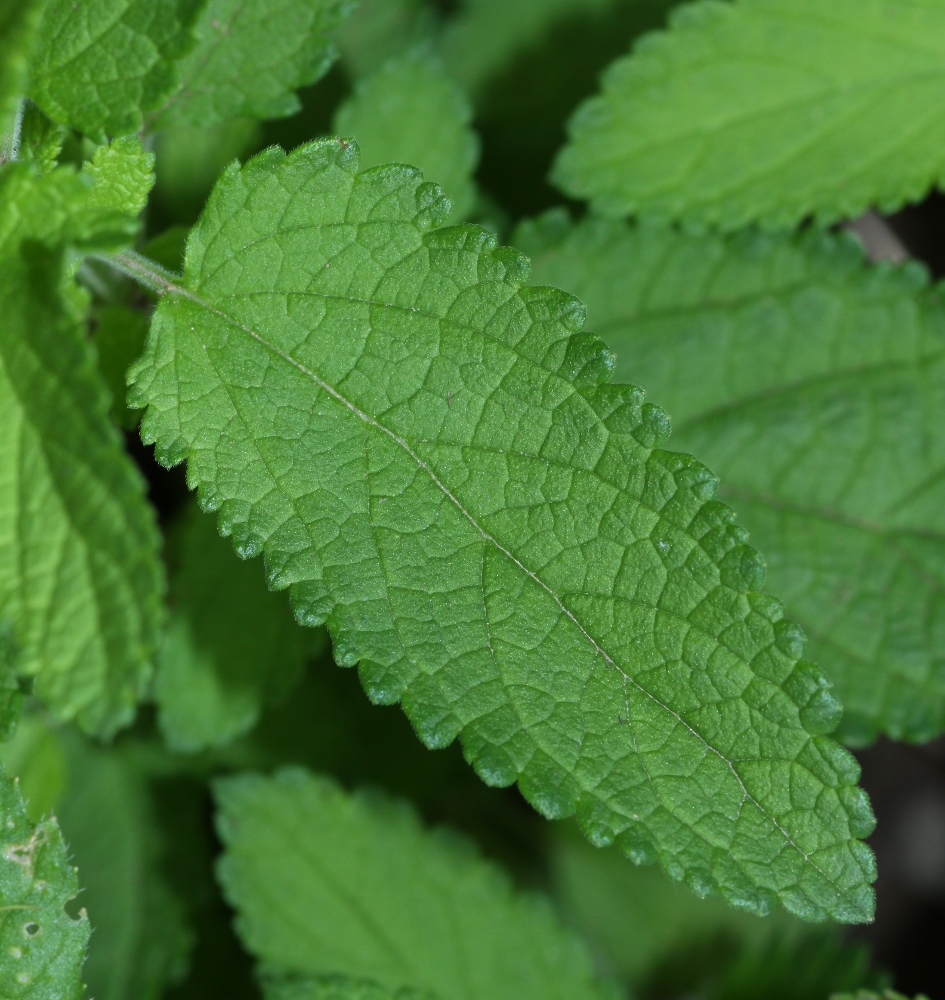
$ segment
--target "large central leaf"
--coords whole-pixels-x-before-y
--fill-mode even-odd
[[[774,598],[751,592],[763,581],[763,564],[725,506],[714,500],[716,479],[694,459],[662,450],[669,420],[634,387],[606,384],[613,362],[598,338],[580,332],[585,314],[579,301],[555,289],[527,287],[528,261],[475,226],[436,230],[450,210],[439,189],[402,165],[357,172],[357,148],[340,140],[320,140],[287,157],[276,149],[224,174],[190,240],[184,281],[166,280],[145,356],[134,370],[133,405],[149,406],[142,433],[167,465],[189,458],[189,478],[244,558],[265,551],[270,586],[290,589],[297,616],[310,625],[327,621],[341,665],[359,665],[366,690],[376,702],[401,701],[424,742],[443,747],[461,733],[467,758],[491,785],[518,783],[529,800],[549,818],[576,813],[595,843],[616,842],[637,861],[659,860],[673,876],[748,908],[765,911],[778,901],[809,918],[868,919],[872,907],[870,851],[855,839],[873,828],[853,757],[822,735],[836,724],[838,709],[816,667],[798,659],[803,641]]]

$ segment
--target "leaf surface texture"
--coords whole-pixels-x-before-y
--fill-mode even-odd
[[[767,911],[780,900],[803,916],[862,920],[871,911],[872,856],[859,840],[874,824],[854,759],[827,737],[840,712],[817,668],[801,659],[801,636],[775,599],[758,593],[764,566],[715,494],[717,480],[693,458],[664,451],[669,419],[632,387],[607,385],[613,359],[596,337],[583,332],[584,306],[556,289],[528,287],[528,261],[475,226],[439,229],[450,203],[414,169],[394,165],[358,173],[356,146],[325,139],[286,155],[274,149],[223,175],[190,239],[183,284],[167,283],[143,358],[132,371],[131,406],[148,406],[141,432],[165,465],[189,459],[188,478],[243,557],[265,552],[270,587],[288,587],[300,622],[328,624],[340,665],[360,665],[361,680],[374,702],[400,702],[427,746],[446,746],[462,733],[465,756],[490,785],[519,784],[527,798],[548,818],[575,813],[595,843],[617,842],[638,861],[656,861],[703,892],[720,891],[740,906]]]
[[[31,96],[53,120],[77,129],[100,141],[106,134],[121,136],[140,130],[143,122],[142,112],[156,109],[180,84],[176,61],[193,43],[191,26],[200,3],[195,0],[82,0],[48,0],[31,64]]]
[[[90,932],[88,918],[83,910],[74,921],[63,908],[78,893],[78,881],[59,828],[54,817],[35,824],[29,820],[17,782],[0,771],[0,945],[0,981],[5,995],[18,1000],[79,1000],[84,994],[82,967]]]
[[[0,619],[13,627],[19,673],[35,678],[35,690],[58,718],[76,718],[86,730],[107,734],[129,721],[150,675],[150,663],[160,626],[163,582],[153,513],[145,502],[143,482],[108,415],[108,393],[96,368],[94,353],[78,320],[76,295],[64,282],[60,252],[48,248],[59,244],[114,245],[133,232],[133,221],[124,214],[125,194],[115,199],[66,167],[39,178],[27,165],[13,164],[0,175],[0,303],[0,599]]]
[[[247,947],[262,960],[265,968],[296,975],[336,974],[370,978],[391,989],[406,987],[433,991],[443,1000],[600,1000],[605,994],[593,978],[589,954],[559,924],[545,901],[515,893],[500,871],[477,856],[471,845],[454,834],[424,831],[413,811],[403,803],[346,794],[332,781],[289,769],[270,779],[250,775],[217,782],[218,828],[226,848],[218,873],[225,893],[238,912],[237,928]]]
[[[767,558],[770,582],[809,636],[811,653],[827,672],[844,707],[843,737],[861,744],[881,732],[898,739],[927,740],[945,729],[945,432],[945,301],[919,268],[869,268],[852,239],[816,233],[786,238],[750,233],[727,238],[686,236],[672,230],[595,221],[571,228],[557,216],[521,229],[516,244],[531,254],[540,279],[568,283],[587,301],[593,323],[617,354],[617,380],[643,384],[673,412],[676,440],[719,469],[726,495]]]
[[[810,214],[825,223],[858,215],[874,204],[888,211],[923,195],[942,180],[945,169],[945,118],[937,98],[945,80],[945,7],[937,0],[865,0],[855,3],[823,3],[818,0],[705,0],[676,10],[669,31],[645,37],[631,55],[613,64],[604,76],[601,94],[582,105],[570,124],[570,141],[555,165],[554,178],[570,196],[589,199],[602,214],[655,216],[735,229],[755,220],[768,227],[791,227]]]
[[[220,124],[239,117],[262,119],[286,117],[302,107],[294,91],[321,78],[337,55],[328,32],[337,26],[351,5],[345,0],[212,0],[204,7],[196,27],[197,45],[179,62],[182,84],[160,116],[161,124],[207,126]]]

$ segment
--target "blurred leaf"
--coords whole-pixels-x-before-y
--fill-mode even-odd
[[[111,394],[111,414],[117,425],[126,430],[133,430],[139,421],[141,413],[128,409],[126,402],[127,388],[125,378],[127,370],[143,351],[149,324],[149,317],[142,311],[113,303],[98,310],[94,336],[99,369]]]
[[[337,55],[330,35],[353,5],[347,0],[208,0],[196,25],[197,46],[179,62],[182,85],[169,99],[158,119],[158,125],[212,126],[224,124],[236,118],[265,119],[289,116],[301,107],[294,91],[315,81],[325,73]]]
[[[419,168],[429,177],[435,177],[450,199],[453,207],[448,221],[456,223],[468,218],[476,198],[473,177],[479,154],[478,138],[471,127],[472,110],[466,97],[438,61],[425,54],[416,52],[387,63],[372,76],[359,82],[354,93],[339,109],[335,116],[334,131],[338,135],[355,137],[360,148],[362,169],[389,163],[405,163]]]
[[[645,216],[721,227],[730,231],[758,221],[767,228],[790,228],[812,215],[821,224],[858,216],[873,205],[890,212],[945,180],[945,118],[937,101],[945,80],[945,6],[938,0],[867,0],[824,4],[823,0],[704,0],[679,8],[668,31],[650,36],[605,72],[600,94],[581,107],[569,125],[570,140],[554,167],[554,180],[572,197],[589,199],[600,214]]]
[[[225,893],[238,910],[238,928],[246,944],[270,970],[305,975],[338,974],[374,978],[391,989],[406,986],[432,990],[445,1000],[535,1000],[603,998],[611,992],[594,980],[588,956],[579,943],[560,927],[546,901],[514,893],[501,871],[478,857],[470,844],[453,835],[426,831],[406,804],[365,796],[349,796],[329,780],[291,769],[271,779],[248,775],[217,781],[218,829],[227,849],[218,870]]]
[[[191,504],[173,533],[171,543],[170,618],[158,657],[154,689],[161,730],[172,749],[189,752],[225,744],[254,727],[264,703],[281,698],[299,681],[305,661],[325,645],[325,633],[304,629],[293,620],[286,594],[268,591],[257,564],[234,560],[229,543],[219,535],[215,521]]]
[[[45,0],[0,0],[0,164],[11,151],[8,145],[11,139],[19,103],[26,89],[29,75],[29,57],[36,39]]]
[[[263,981],[266,1000],[437,1000],[432,994],[426,993],[421,994],[411,989],[389,990],[370,981],[335,977],[312,979],[301,979],[266,977]]]
[[[42,173],[53,169],[62,149],[66,132],[64,127],[51,121],[33,101],[27,101],[24,110],[19,155],[20,159],[35,163]]]
[[[429,0],[360,0],[354,11],[343,23],[337,33],[337,43],[346,67],[354,77],[366,76],[376,71],[389,59],[432,39],[437,21]]]
[[[27,712],[20,721],[14,736],[4,745],[0,745],[0,759],[7,773],[18,778],[30,821],[38,823],[56,811],[66,787],[67,779],[67,765],[61,742],[45,718],[36,712]]]

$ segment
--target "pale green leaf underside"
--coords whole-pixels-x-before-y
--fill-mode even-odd
[[[81,899],[93,931],[84,972],[89,994],[97,1000],[156,1000],[185,970],[191,939],[181,904],[167,884],[162,870],[170,864],[160,835],[145,774],[127,748],[102,750],[70,731],[62,735],[68,770],[66,789],[56,812],[79,872]]]
[[[570,141],[555,165],[554,178],[569,195],[590,199],[597,210],[610,215],[632,214],[689,220],[734,229],[756,220],[770,227],[789,227],[811,214],[823,223],[856,216],[873,204],[887,210],[919,197],[945,177],[945,117],[939,97],[945,82],[945,6],[938,0],[862,0],[827,4],[819,0],[705,0],[677,11],[669,31],[646,37],[630,56],[613,64],[604,77],[601,94],[580,107],[570,125]]]
[[[188,752],[227,743],[253,727],[264,704],[288,691],[299,679],[306,660],[321,644],[323,638],[297,626],[284,595],[267,590],[258,565],[234,561],[230,544],[218,535],[214,520],[193,509],[188,511],[174,538],[175,561],[170,586],[171,617],[157,661],[154,696],[158,706],[160,727],[171,749]]]
[[[540,45],[546,34],[556,25],[574,16],[606,11],[617,4],[618,0],[499,0],[466,0],[461,9],[451,20],[443,32],[440,44],[444,59],[453,74],[470,90],[475,91],[521,52]]]
[[[443,747],[461,733],[466,757],[491,785],[519,784],[527,798],[549,818],[574,813],[595,843],[617,842],[638,861],[654,860],[704,893],[720,890],[735,904],[765,911],[779,900],[805,916],[863,920],[871,911],[872,854],[856,838],[868,834],[873,822],[853,758],[822,734],[834,727],[839,711],[816,667],[799,659],[802,642],[776,599],[756,593],[764,566],[715,494],[716,479],[694,459],[661,450],[669,420],[634,388],[606,384],[613,360],[596,336],[580,332],[585,314],[579,301],[555,289],[527,287],[528,261],[475,226],[435,229],[450,209],[437,187],[401,165],[357,173],[357,147],[326,139],[286,155],[274,149],[224,174],[190,238],[184,283],[166,285],[144,357],[133,371],[132,405],[149,407],[141,431],[167,465],[189,458],[189,480],[244,557],[265,551],[270,586],[289,589],[298,618],[309,624],[329,623],[339,664],[355,665],[373,701],[401,702],[426,744]]]
[[[154,109],[178,87],[179,78],[175,61],[193,44],[190,29],[198,4],[197,0],[82,0],[49,0],[31,63],[32,79],[30,95],[52,119],[98,138],[135,132],[142,127],[142,112]]]
[[[223,780],[216,785],[219,810],[218,827],[226,849],[218,870],[224,892],[237,911],[237,929],[249,950],[269,969],[297,975],[337,974],[374,980],[391,990],[403,987],[433,991],[441,1000],[599,1000],[605,993],[593,978],[589,953],[559,925],[546,901],[514,893],[506,877],[455,834],[425,831],[407,804],[347,794],[331,781],[297,770],[286,770],[271,779],[252,775]]]
[[[390,163],[404,163],[417,166],[427,176],[435,177],[450,194],[453,207],[450,222],[463,221],[472,211],[476,195],[473,177],[479,158],[479,141],[471,126],[472,109],[467,99],[439,62],[423,54],[411,54],[386,63],[377,73],[358,84],[352,97],[339,108],[334,120],[335,134],[355,136],[360,149],[362,169]]]
[[[13,165],[0,176],[0,317],[0,567],[0,619],[13,624],[19,673],[35,677],[35,691],[59,718],[76,718],[86,730],[107,734],[129,721],[146,684],[161,617],[162,579],[153,514],[145,501],[143,480],[128,456],[108,414],[108,394],[97,371],[91,346],[62,299],[60,258],[33,245],[28,253],[17,250],[21,239],[111,241],[128,222],[77,175],[65,169],[39,178],[27,166]]]
[[[197,44],[179,63],[182,84],[160,116],[160,124],[210,126],[240,117],[267,119],[289,116],[301,108],[295,90],[322,77],[337,55],[330,35],[350,6],[348,0],[210,0],[203,10],[196,26]]]
[[[344,977],[332,976],[315,978],[264,978],[262,983],[265,1000],[437,1000],[430,994],[417,992],[409,988],[390,990],[371,981]]]
[[[592,323],[617,354],[617,379],[644,385],[673,412],[676,440],[720,470],[723,490],[768,561],[769,581],[810,637],[810,652],[829,674],[845,710],[841,732],[859,743],[879,733],[912,740],[929,739],[945,730],[945,318],[945,304],[919,269],[868,268],[852,239],[813,234],[795,239],[748,234],[730,238],[686,236],[671,230],[592,221],[573,228],[553,217],[520,230],[516,244],[531,255],[541,280],[566,283],[587,301]]]
[[[55,819],[47,819],[35,826],[28,819],[18,785],[0,770],[0,942],[0,980],[4,996],[14,1000],[79,1000],[83,996],[82,965],[90,933],[89,922],[83,910],[75,921],[64,910],[65,903],[76,896],[78,888],[77,878]]]

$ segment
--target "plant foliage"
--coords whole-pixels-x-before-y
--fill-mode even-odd
[[[864,0],[858,3],[823,4],[820,0],[702,0],[676,9],[668,32],[646,36],[630,56],[611,65],[604,78],[601,95],[584,104],[570,124],[571,140],[556,163],[555,178],[568,195],[590,199],[603,214],[659,216],[732,229],[754,222],[777,228],[792,227],[811,214],[823,223],[856,216],[875,204],[888,211],[917,198],[944,178],[945,123],[934,97],[940,87],[945,46],[945,10],[939,0]]]

